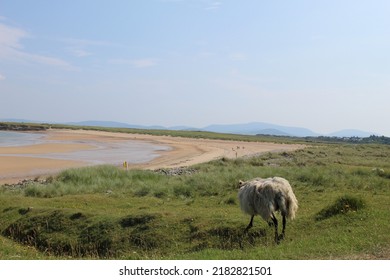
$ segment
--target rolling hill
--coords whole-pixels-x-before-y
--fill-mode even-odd
[[[301,127],[285,126],[262,122],[256,122],[232,124],[214,124],[199,128],[187,126],[174,126],[168,127],[157,125],[138,125],[112,121],[103,121],[89,120],[91,121],[71,122],[64,122],[59,124],[62,124],[84,126],[95,126],[119,128],[151,129],[170,130],[208,131],[213,132],[234,134],[253,135],[267,135],[282,136],[305,137],[315,137],[319,136],[338,137],[368,137],[371,135],[377,135],[376,133],[363,131],[354,129],[346,129],[325,135],[318,133],[306,128]],[[23,119],[0,119],[0,121],[5,122],[37,123],[51,123],[49,122],[41,122]]]

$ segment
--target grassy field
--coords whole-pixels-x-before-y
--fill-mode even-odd
[[[0,259],[379,259],[390,259],[390,145],[316,144],[295,152],[269,153],[253,158],[230,160],[224,158],[192,167],[186,175],[170,176],[158,172],[134,170],[124,171],[112,166],[101,166],[67,170],[55,177],[49,179],[47,184],[33,183],[24,188],[2,187],[0,191]],[[274,243],[272,227],[258,217],[254,221],[254,226],[246,236],[242,233],[250,219],[240,211],[237,196],[237,180],[272,176],[282,176],[289,180],[299,201],[299,207],[296,219],[287,223],[286,238],[278,245]]]

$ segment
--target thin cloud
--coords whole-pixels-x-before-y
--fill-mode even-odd
[[[18,28],[10,27],[4,24],[0,23],[0,51],[3,51],[8,48],[16,48],[18,49],[22,47],[19,41],[24,38],[29,37],[27,33],[25,31]]]
[[[69,69],[73,68],[69,63],[61,59],[54,57],[32,54],[21,52],[19,52],[19,56],[24,59],[31,62],[36,63],[43,64],[51,66],[56,66],[65,68]]]
[[[72,55],[81,58],[81,57],[85,57],[94,55],[93,51],[91,51],[91,48],[98,47],[105,47],[120,46],[117,44],[111,43],[111,42],[95,40],[82,39],[68,38],[61,38],[57,40],[68,45],[64,48]]]
[[[215,10],[220,8],[222,4],[223,3],[218,1],[214,1],[208,5],[205,9],[206,10]]]
[[[133,65],[138,68],[143,68],[155,66],[157,63],[155,59],[138,59],[140,60],[135,60],[133,61]]]
[[[27,32],[19,28],[8,26],[4,24],[0,23],[0,59],[15,60],[22,62],[36,63],[45,65],[61,67],[69,70],[73,68],[69,63],[59,58],[32,53],[24,50],[24,47],[21,42],[23,39],[31,37]]]
[[[151,58],[147,58],[143,59],[137,59],[133,60],[129,59],[113,59],[109,60],[109,63],[119,65],[130,65],[136,68],[145,68],[152,67],[156,65],[157,65],[158,60]]]
[[[4,77],[1,73],[0,76],[0,81],[7,79],[5,77],[5,75]]]
[[[68,48],[68,50],[73,56],[81,58],[81,57],[85,57],[93,55],[93,53],[85,50],[81,48]]]
[[[59,41],[70,44],[74,45],[83,46],[92,46],[90,45],[99,46],[111,46],[116,45],[110,42],[98,40],[81,39],[73,38],[60,38]]]

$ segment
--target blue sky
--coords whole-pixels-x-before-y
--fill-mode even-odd
[[[104,120],[124,122],[133,124],[170,126],[181,125],[200,127],[216,123],[223,124],[259,121],[283,125],[306,127],[320,133],[328,133],[347,128],[353,128],[390,136],[390,1],[333,0],[303,1],[268,1],[262,0],[244,1],[175,0],[103,1],[1,0],[0,6],[0,118],[19,118],[53,122],[64,122],[90,120]]]

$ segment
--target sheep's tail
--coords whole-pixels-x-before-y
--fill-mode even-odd
[[[292,190],[293,189],[290,189],[286,196],[286,210],[287,218],[293,220],[295,217],[296,212],[298,209],[298,201],[295,195]]]

